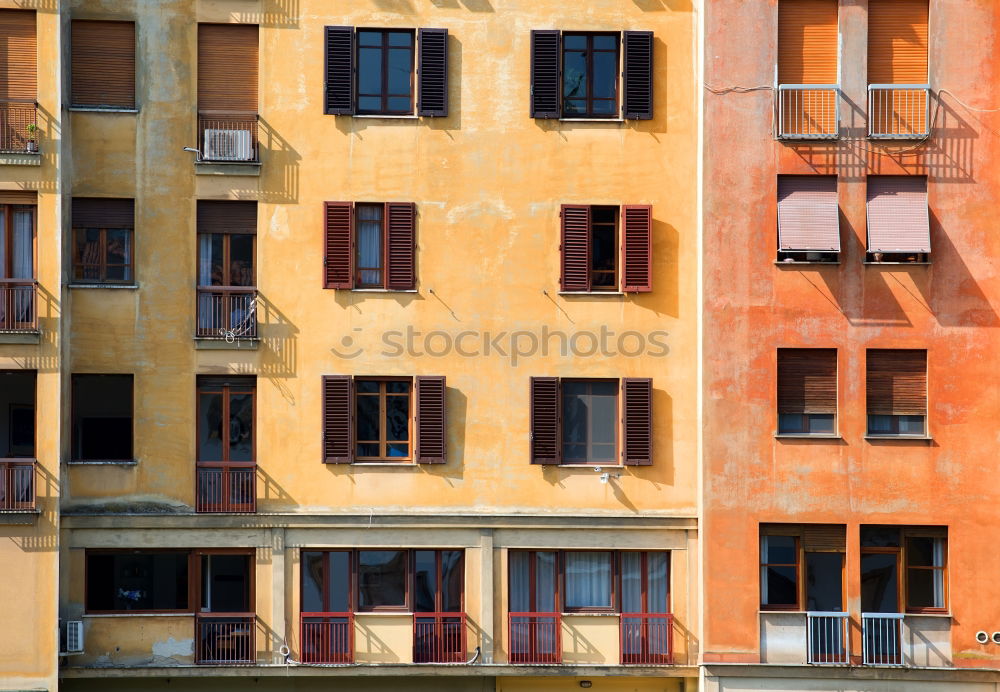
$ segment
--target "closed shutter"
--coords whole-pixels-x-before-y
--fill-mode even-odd
[[[353,430],[353,380],[351,376],[341,375],[329,375],[322,378],[323,398],[322,404],[323,446],[323,463],[351,463],[354,457]]]
[[[802,525],[798,524],[778,524],[762,523],[759,527],[759,532],[761,536],[801,536],[802,530]]]
[[[95,198],[72,198],[72,228],[93,228],[132,229],[134,225],[134,200],[130,199]]]
[[[778,84],[838,84],[838,0],[779,0],[778,27]]]
[[[783,251],[807,251],[840,252],[839,215],[836,176],[807,175],[803,176],[778,176],[778,223],[779,249]]]
[[[37,96],[37,61],[36,12],[28,10],[5,10],[0,10],[0,39],[4,44],[0,56],[0,99],[34,101]]]
[[[897,253],[929,253],[931,249],[929,233],[929,216],[927,200],[927,181],[925,176],[869,176],[867,180],[867,208],[868,252]]]
[[[803,550],[807,552],[836,552],[841,553],[846,552],[846,525],[803,524],[802,529],[802,542]]]
[[[561,459],[560,406],[559,378],[551,377],[532,377],[530,381],[530,443],[532,464],[559,464]]]
[[[446,464],[447,440],[446,396],[446,378],[442,376],[416,376],[416,462],[422,463]]]
[[[561,33],[557,30],[532,30],[531,35],[531,73],[530,78],[531,118],[559,118],[561,114],[560,84],[561,46]]]
[[[837,414],[837,349],[779,349],[777,365],[778,375],[778,412],[782,414]]]
[[[590,258],[591,208],[586,205],[561,205],[561,291],[588,291],[590,287]]]
[[[257,230],[257,203],[253,201],[225,201],[197,200],[197,233],[256,234]]]
[[[868,76],[870,84],[925,84],[928,79],[928,0],[868,0]]]
[[[385,212],[387,220],[386,226],[387,258],[387,288],[398,290],[411,290],[415,288],[415,223],[416,211],[414,203],[387,203]]]
[[[135,27],[134,22],[73,20],[71,31],[71,98],[74,106],[135,108]]]
[[[925,350],[886,350],[870,349],[867,353],[866,375],[867,397],[867,414],[872,415],[927,415],[927,371]]]
[[[652,390],[650,378],[624,378],[622,382],[623,438],[623,464],[628,465],[652,465]]]
[[[448,113],[448,29],[418,29],[419,56],[418,61],[418,115],[426,117],[446,117]]]
[[[326,202],[324,208],[324,288],[345,289],[353,288],[354,208],[351,202]]]
[[[198,30],[198,111],[216,111],[255,114],[258,109],[258,27],[254,25],[232,24],[200,24]]]
[[[325,114],[344,115],[353,115],[355,111],[354,88],[355,71],[354,67],[355,53],[355,32],[353,27],[345,26],[326,26],[325,31],[325,75],[324,110]]]
[[[623,111],[625,119],[646,120],[653,118],[653,31],[625,31],[623,41],[624,48],[623,57],[624,72],[623,87]]]
[[[651,205],[627,205],[622,207],[623,226],[622,253],[622,291],[627,292],[651,292],[651,251],[652,229]]]

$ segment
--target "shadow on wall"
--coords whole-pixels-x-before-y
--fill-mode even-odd
[[[443,9],[458,9],[463,8],[472,12],[493,12],[495,11],[489,0],[429,0],[435,7]]]
[[[268,378],[293,378],[297,372],[297,337],[299,329],[274,303],[270,302],[264,294],[259,293],[257,298],[259,327],[262,349],[260,364],[260,374]]]
[[[256,466],[258,485],[260,492],[258,499],[259,511],[277,511],[295,506],[296,502],[284,488],[269,474],[260,466],[260,465]]]
[[[693,12],[691,0],[631,0],[640,10],[649,12],[670,10],[674,12]]]
[[[676,617],[673,620],[674,659],[674,663],[682,665],[695,665],[697,661],[697,655],[699,648],[699,641],[693,632],[680,623]],[[684,647],[682,653],[678,654],[680,647],[676,646],[679,640],[684,642]]]
[[[270,28],[299,28],[300,0],[260,0],[260,11],[243,11],[234,13],[239,22],[244,23],[258,24],[263,27]]]
[[[366,659],[373,659],[380,663],[400,663],[399,655],[389,647],[385,641],[378,636],[366,622],[355,620],[355,650]]]

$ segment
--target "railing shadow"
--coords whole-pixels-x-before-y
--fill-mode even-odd
[[[365,623],[355,620],[355,649],[360,655],[355,658],[368,658],[377,657],[377,661],[370,661],[381,663],[400,663],[399,655]]]
[[[295,500],[276,480],[276,479],[265,471],[259,464],[257,467],[257,478],[260,489],[260,493],[258,496],[258,512],[263,509],[267,511],[274,511],[280,508],[286,508],[295,505]],[[268,503],[265,507],[261,507],[262,502]]]

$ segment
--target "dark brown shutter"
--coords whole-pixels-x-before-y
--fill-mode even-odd
[[[846,526],[842,525],[802,524],[802,542],[803,550],[809,552],[838,552],[842,553],[846,551]]]
[[[786,414],[837,414],[837,349],[779,349],[777,356],[778,413]]]
[[[345,26],[326,26],[325,31],[325,88],[324,109],[326,114],[343,115],[353,115],[355,111],[354,88],[355,71],[354,67],[355,53],[355,32],[353,27]]]
[[[77,106],[135,108],[135,27],[134,22],[73,20],[71,28],[71,94],[72,104]]]
[[[132,229],[134,225],[134,200],[130,199],[96,198],[72,198],[72,228],[93,228]]]
[[[353,289],[354,243],[354,210],[352,202],[326,202],[324,206],[325,239],[324,244],[324,288],[345,289]]]
[[[197,233],[204,233],[257,234],[257,201],[229,201],[197,200]]]
[[[651,205],[624,205],[622,209],[623,222],[622,257],[622,291],[627,292],[651,292],[651,254],[652,228]]]
[[[869,176],[867,180],[867,206],[868,252],[899,253],[929,253],[931,249],[929,233],[929,216],[927,198],[927,180],[925,176]]]
[[[531,84],[530,88],[531,106],[531,118],[559,118],[561,114],[560,84],[561,46],[561,36],[559,30],[532,30],[531,35]]]
[[[866,372],[867,376],[867,414],[872,415],[927,415],[927,377],[926,350],[868,349],[867,354]]]
[[[415,288],[415,225],[416,209],[414,203],[386,203],[386,232],[387,251],[387,288],[398,290],[411,290]]]
[[[448,29],[418,29],[418,46],[419,50],[418,67],[418,115],[426,117],[446,117],[448,113]]]
[[[446,378],[442,376],[416,376],[416,459],[418,463],[426,463],[441,464],[446,463],[447,441],[446,397]]]
[[[37,59],[36,12],[31,10],[5,10],[0,10],[0,38],[3,42],[3,50],[0,50],[0,98],[33,102],[37,97]]]
[[[530,381],[530,443],[532,464],[559,464],[561,460],[560,405],[560,390],[559,377],[532,377]]]
[[[623,56],[624,73],[623,86],[624,119],[648,120],[653,118],[653,31],[625,31],[623,43],[624,47]]]
[[[354,457],[353,426],[354,392],[353,377],[345,375],[329,375],[322,378],[323,394],[322,409],[323,441],[323,463],[351,463]]]
[[[785,251],[807,251],[840,252],[839,213],[836,176],[798,175],[783,175],[778,177],[778,223],[779,249]]]
[[[588,291],[590,287],[590,259],[591,207],[586,205],[561,205],[561,291]]]
[[[650,378],[623,378],[622,383],[623,439],[622,452],[624,465],[652,465],[652,387]]]
[[[37,205],[37,191],[31,190],[0,190],[0,204],[25,205]]]
[[[257,113],[258,107],[258,29],[257,25],[233,24],[199,24],[198,30],[198,111],[211,111]]]

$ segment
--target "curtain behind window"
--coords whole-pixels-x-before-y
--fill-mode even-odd
[[[599,552],[569,552],[565,553],[566,591],[566,608],[606,608],[612,606],[611,593],[611,553],[604,551]]]
[[[359,267],[382,268],[382,250],[381,246],[382,238],[382,208],[378,206],[357,206],[358,262]],[[362,285],[369,285],[380,284],[382,280],[380,269],[360,270],[360,281]]]
[[[15,209],[13,216],[13,237],[12,278],[23,279],[33,279],[33,211],[29,209]]]

